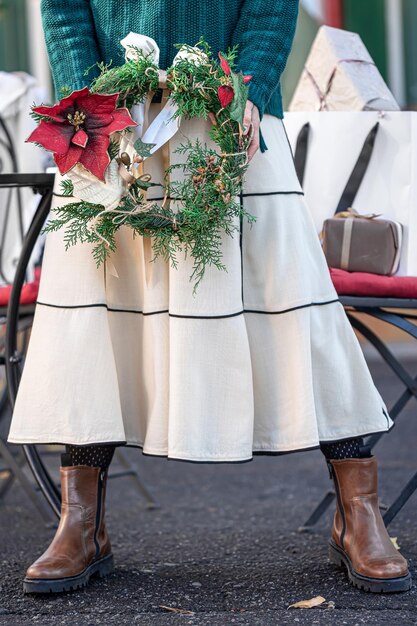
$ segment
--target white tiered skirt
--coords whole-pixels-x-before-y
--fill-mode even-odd
[[[386,430],[393,426],[386,407],[373,382],[358,341],[334,289],[309,209],[305,204],[282,121],[270,115],[263,116],[262,131],[269,150],[255,155],[248,169],[242,200],[247,210],[257,218],[252,227],[245,220],[234,237],[223,236],[223,257],[228,272],[209,268],[194,297],[190,279],[192,260],[181,259],[177,270],[160,259],[152,263],[151,243],[124,228],[119,233],[117,251],[112,258],[118,277],[95,266],[89,245],[78,245],[65,252],[62,232],[47,235],[39,297],[28,351],[8,439],[14,443],[61,443],[82,444],[121,443],[142,448],[144,453],[176,459],[205,462],[233,462],[250,460],[254,454],[273,454],[317,447],[320,442],[334,441]],[[208,139],[209,122],[197,119],[182,121],[180,131],[169,143],[170,154],[186,137]],[[149,159],[153,180],[162,180],[163,160],[160,151]],[[151,105],[151,117],[159,111],[158,105]]]

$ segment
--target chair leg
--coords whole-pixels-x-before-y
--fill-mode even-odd
[[[143,481],[140,477],[138,472],[127,457],[126,451],[119,446],[116,450],[117,457],[119,461],[125,469],[125,471],[120,473],[114,472],[108,477],[110,478],[125,475],[129,475],[133,478],[140,493],[145,500],[147,508],[152,509],[159,508],[159,504]]]
[[[335,498],[335,494],[334,490],[329,490],[325,495],[313,511],[310,516],[302,526],[298,528],[298,532],[307,532],[311,530],[313,526],[315,526],[319,520],[333,502]]]
[[[9,467],[6,467],[1,470],[8,475],[5,477],[3,477],[0,487],[0,500],[5,497],[7,493],[13,484],[15,479],[13,472]],[[21,468],[25,461],[24,459],[24,455],[19,452],[17,455],[13,455],[16,461]]]
[[[411,376],[381,339],[363,322],[347,311],[347,315],[353,327],[361,333],[374,347],[396,376],[404,384],[405,389],[392,407],[389,412],[394,422],[411,398],[417,398],[417,377]],[[364,312],[371,316],[379,319],[395,326],[417,338],[416,326],[405,320],[399,313],[398,315],[379,310],[366,309],[358,307],[355,312]],[[387,527],[417,488],[417,473],[409,482],[395,501],[387,510],[383,518]],[[332,502],[331,492],[328,492],[315,508],[305,523],[299,528],[299,532],[308,531],[316,524]],[[388,433],[380,432],[369,437],[366,444],[373,448],[381,438]]]
[[[29,480],[4,441],[0,439],[0,453],[14,477],[17,478],[29,498],[32,502],[42,518],[44,522],[48,525],[55,523],[55,518],[52,518],[51,512],[46,506],[43,499],[39,498],[34,487]]]
[[[383,518],[385,525],[388,526],[393,520],[409,499],[414,493],[417,489],[417,471],[412,478],[408,482],[398,497],[390,506],[384,515]]]

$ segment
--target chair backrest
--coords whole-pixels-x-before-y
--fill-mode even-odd
[[[22,197],[21,189],[17,188],[0,189],[0,283],[6,284],[11,282],[14,274],[13,270],[17,260],[14,256],[12,250],[20,249],[23,241],[24,233],[23,220]],[[0,173],[18,173],[18,162],[11,132],[5,119],[0,115]]]

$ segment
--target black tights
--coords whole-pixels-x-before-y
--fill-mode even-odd
[[[66,445],[66,453],[63,457],[63,464],[72,466],[79,465],[84,465],[106,469],[110,466],[115,450],[115,446],[107,445],[103,446],[86,446]],[[370,448],[365,446],[362,438],[353,438],[348,440],[331,443],[321,443],[320,448],[326,459],[340,459],[369,457],[371,454]]]
[[[370,447],[365,445],[362,437],[358,437],[342,441],[338,441],[333,443],[321,443],[320,448],[322,452],[327,460],[339,460],[353,458],[369,458],[371,455],[371,451]]]
[[[92,467],[100,467],[103,469],[108,469],[112,460],[115,450],[115,446],[110,445],[92,446],[80,446],[67,444],[65,447],[65,453],[62,457],[62,464],[67,466],[86,465]]]

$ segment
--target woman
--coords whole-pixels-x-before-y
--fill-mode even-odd
[[[83,70],[101,60],[121,65],[124,53],[118,42],[131,30],[154,38],[161,49],[160,68],[170,65],[178,43],[195,44],[203,34],[215,53],[239,43],[238,68],[251,76],[244,131],[252,135],[249,155],[251,159],[241,200],[257,220],[252,227],[242,222],[239,237],[223,237],[223,256],[228,272],[209,269],[195,298],[192,294],[189,259],[183,259],[176,270],[160,259],[152,264],[149,242],[120,231],[114,262],[118,276],[96,269],[87,244],[65,252],[60,233],[48,235],[39,297],[29,350],[8,440],[15,443],[66,443],[61,469],[62,511],[60,526],[48,550],[28,569],[23,588],[28,592],[63,591],[85,585],[93,573],[102,576],[112,570],[113,558],[104,520],[104,502],[107,471],[116,445],[138,445],[144,453],[195,462],[239,462],[251,460],[254,454],[274,454],[321,447],[336,487],[337,505],[330,544],[330,559],[346,567],[353,584],[374,592],[407,590],[411,583],[406,561],[393,547],[378,509],[376,460],[363,444],[362,436],[390,429],[392,422],[369,373],[359,345],[332,284],[321,247],[298,182],[283,125],[279,81],[292,44],[298,9],[298,0],[141,0],[126,2],[115,0],[42,0],[42,11],[47,45],[56,87],[82,88],[88,82]],[[169,145],[170,157],[184,136],[207,139],[209,121],[185,120]],[[149,159],[154,175],[164,169],[160,153]],[[157,114],[161,104],[151,104],[151,118]]]

